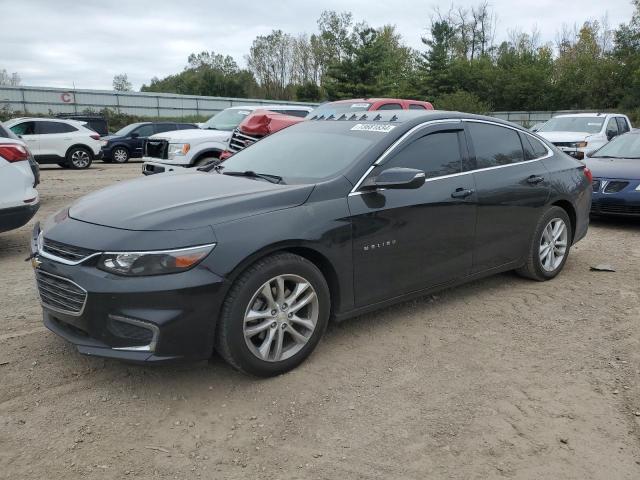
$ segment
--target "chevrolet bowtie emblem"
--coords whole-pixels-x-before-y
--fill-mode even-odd
[[[31,258],[31,262],[34,269],[35,269],[39,268],[42,263],[37,256],[35,256]]]

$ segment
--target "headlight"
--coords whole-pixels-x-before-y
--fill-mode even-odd
[[[187,154],[190,149],[190,144],[186,143],[177,143],[175,144],[169,144],[168,153],[168,157],[182,156]]]
[[[640,183],[635,189],[635,190],[640,192]]]
[[[112,273],[128,276],[144,276],[176,273],[188,270],[196,265],[206,257],[214,248],[215,244],[173,250],[141,252],[108,252],[101,255],[98,264],[99,269]]]

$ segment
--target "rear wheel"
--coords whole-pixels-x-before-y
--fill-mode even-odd
[[[271,256],[259,261],[242,274],[233,285],[224,303],[216,337],[216,350],[235,369],[258,376],[271,376],[281,374],[294,368],[304,361],[317,345],[327,326],[330,307],[330,298],[327,283],[319,269],[304,258],[288,253],[283,253]]]
[[[130,157],[129,151],[126,148],[122,147],[116,147],[112,152],[112,158],[115,163],[127,163]]]
[[[559,274],[565,264],[569,254],[572,235],[572,226],[568,215],[565,210],[554,205],[541,217],[536,227],[530,246],[526,264],[517,270],[519,274],[525,277],[540,281],[550,280]]]
[[[67,154],[67,163],[70,164],[71,168],[78,169],[85,169],[91,166],[92,160],[92,156],[88,149],[81,147],[72,147]]]

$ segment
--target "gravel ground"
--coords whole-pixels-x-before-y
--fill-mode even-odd
[[[273,379],[257,380],[236,373],[215,357],[208,363],[147,367],[84,357],[43,327],[30,265],[24,262],[32,222],[22,229],[0,235],[0,478],[19,479],[123,478],[292,479],[428,479],[640,479],[640,301],[640,222],[593,222],[588,237],[574,248],[562,274],[554,281],[539,284],[506,273],[330,327],[314,355],[296,371]],[[98,162],[87,172],[43,167],[39,220],[91,190],[140,174],[140,164],[109,165]],[[589,266],[604,263],[614,265],[616,273],[590,272]]]

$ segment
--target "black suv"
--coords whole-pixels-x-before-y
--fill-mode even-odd
[[[56,114],[56,118],[75,120],[86,122],[86,127],[94,131],[103,137],[109,135],[108,127],[108,123],[105,117],[101,115],[68,114],[61,114]]]
[[[192,129],[198,128],[196,124],[188,123],[164,122],[141,122],[131,124],[124,127],[114,134],[102,137],[102,147],[103,161],[108,163],[112,162],[121,163],[125,163],[131,158],[139,158],[143,156],[144,150],[144,146],[146,139],[152,135],[169,131]]]

